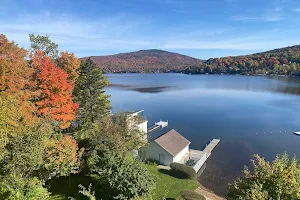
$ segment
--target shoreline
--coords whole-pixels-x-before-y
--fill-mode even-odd
[[[216,194],[212,191],[201,184],[200,184],[198,188],[195,191],[200,194],[204,196],[206,199],[207,200],[225,200],[227,199]]]
[[[223,75],[240,76],[259,76],[276,77],[282,77],[295,78],[299,78],[299,76],[292,75],[270,74],[238,74],[220,73],[192,73],[174,72],[149,72],[151,73],[145,72],[112,72],[106,73],[108,72],[103,72],[104,75],[115,74],[177,74],[194,75]]]

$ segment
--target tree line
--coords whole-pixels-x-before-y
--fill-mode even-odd
[[[245,56],[241,56],[216,58],[212,58],[202,63],[196,65],[192,65],[185,68],[182,72],[189,74],[206,74],[204,73],[213,74],[219,74],[224,73],[224,74],[263,75],[273,74],[276,75],[289,75],[298,76],[300,73],[300,45],[295,45],[297,46],[288,47],[274,50],[262,53],[259,53]]]
[[[147,195],[154,186],[153,178],[138,160],[134,159],[132,151],[143,145],[140,132],[137,128],[129,127],[126,116],[122,113],[111,116],[109,97],[105,92],[104,88],[108,85],[108,81],[101,71],[90,59],[80,62],[73,53],[64,52],[58,53],[58,45],[52,42],[48,36],[43,36],[30,34],[31,49],[27,50],[8,40],[5,35],[0,35],[0,178],[0,199],[27,200],[48,199],[50,195],[48,188],[49,184],[60,177],[69,177],[70,181],[72,174],[80,174],[80,176],[89,176],[93,187],[105,188],[102,195],[109,199],[127,199]],[[88,196],[87,190],[83,189],[81,193]]]

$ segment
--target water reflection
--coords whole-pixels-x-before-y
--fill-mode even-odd
[[[112,81],[108,88],[136,91],[142,93],[158,93],[167,91],[178,90],[183,90],[191,88],[201,88],[212,89],[242,91],[265,92],[283,93],[287,94],[300,95],[300,79],[297,78],[274,76],[273,77],[269,76],[260,77],[258,76],[232,76],[210,75],[180,75],[183,77],[173,76],[175,77],[169,76],[167,81],[166,77],[161,77],[165,75],[156,75],[142,74],[150,79],[134,80],[140,76],[133,73],[133,75],[106,75]],[[187,83],[182,81],[187,78],[191,79]]]
[[[130,90],[142,93],[158,93],[173,89],[175,88],[171,86],[164,86],[148,87],[140,87],[129,85],[113,84],[111,84],[107,87],[110,88],[115,88],[119,89]]]

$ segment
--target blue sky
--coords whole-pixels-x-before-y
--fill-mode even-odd
[[[10,40],[14,40],[19,46],[29,48],[28,33],[45,34],[50,35],[53,41],[59,44],[59,50],[73,52],[79,57],[94,55],[106,55],[143,49],[161,49],[176,52],[203,59],[233,55],[238,55],[259,52],[276,48],[300,44],[300,0],[104,0],[32,0],[28,1],[22,0],[0,0],[0,33],[4,33]]]

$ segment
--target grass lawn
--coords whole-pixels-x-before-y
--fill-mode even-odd
[[[86,187],[88,187],[91,182],[92,182],[91,178],[86,176],[80,175],[72,175],[70,179],[70,181],[68,177],[63,177],[53,180],[47,183],[49,190],[52,194],[50,197],[50,200],[67,200],[69,196],[70,197],[73,197],[77,199],[87,199],[78,195],[79,188],[78,185],[80,184]]]
[[[87,188],[91,182],[92,183],[92,187],[96,194],[97,199],[110,199],[104,196],[110,189],[98,183],[100,181],[96,181],[90,177],[78,174],[79,175],[72,175],[70,179],[67,177],[61,177],[57,179],[51,181],[47,183],[48,189],[52,194],[49,200],[68,200],[68,197],[73,197],[77,200],[86,200],[87,198],[78,194],[78,189],[79,191],[78,185],[81,184]],[[171,176],[168,170],[159,169],[155,166],[151,165],[145,165],[151,173],[155,175],[156,179],[156,189],[152,193],[153,200],[162,200],[163,197],[170,198],[174,198],[178,197],[181,191],[186,189],[191,190],[195,190],[199,185],[198,181],[196,180],[179,179]]]
[[[112,199],[110,198],[109,198],[107,194],[113,194],[109,186],[103,184],[98,180],[96,180],[89,176],[86,176],[82,174],[79,174],[75,175],[71,175],[70,181],[68,177],[61,177],[57,179],[52,180],[49,182],[47,182],[47,185],[48,189],[51,193],[49,200],[68,200],[68,197],[72,197],[76,199],[77,200],[88,200],[88,198],[78,193],[79,189],[78,185],[80,184],[87,188],[88,188],[91,182],[92,186],[92,191],[95,191],[95,195],[97,199],[108,200]]]
[[[186,189],[188,190],[192,190],[194,191],[199,185],[198,181],[196,180],[179,179],[172,176],[171,176],[169,170],[159,169],[155,166],[150,165],[146,165],[150,172],[154,174],[156,177],[156,189],[152,192],[152,196],[154,200],[162,200],[163,197],[170,198],[174,198],[178,197],[181,191]]]

